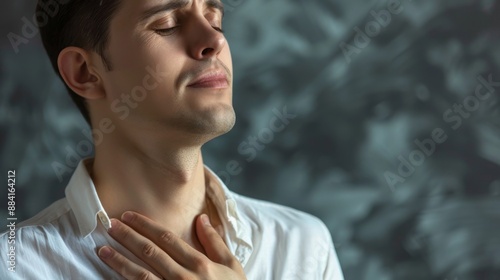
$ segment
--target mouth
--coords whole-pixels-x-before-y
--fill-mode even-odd
[[[222,72],[215,71],[214,73],[213,71],[200,75],[194,79],[191,83],[187,85],[187,87],[194,88],[198,88],[219,89],[224,89],[230,86],[229,85],[229,84],[227,76]]]

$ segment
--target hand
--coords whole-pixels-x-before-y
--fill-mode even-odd
[[[112,228],[108,231],[112,237],[156,271],[154,273],[134,263],[110,247],[105,245],[99,249],[98,254],[105,263],[128,280],[137,279],[145,280],[162,279],[175,280],[179,279],[200,280],[242,280],[246,279],[242,266],[230,252],[223,240],[210,224],[208,217],[204,214],[198,217],[196,223],[196,232],[199,240],[206,252],[207,256],[193,248],[171,232],[146,217],[134,212],[125,212],[122,216],[123,222],[112,218]]]

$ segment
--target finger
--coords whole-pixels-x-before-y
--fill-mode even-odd
[[[183,240],[154,221],[144,216],[134,212],[128,211],[121,216],[124,222],[139,233],[148,238],[169,255],[175,261],[182,266],[191,270],[195,269],[199,263],[203,263],[207,260],[206,256],[201,253],[192,247]]]
[[[143,236],[127,225],[115,219],[112,219],[112,226],[108,232],[113,238],[129,250],[135,255],[158,272],[162,276],[169,278],[177,279],[180,275],[184,275],[188,272],[176,262],[165,252],[152,241]]]
[[[156,280],[160,279],[156,275],[131,261],[110,247],[104,246],[98,250],[98,254],[101,259],[110,267],[118,273],[125,278],[129,280],[136,279],[147,279]]]
[[[242,267],[239,263],[229,250],[221,237],[211,225],[208,216],[205,214],[203,214],[198,217],[196,224],[196,229],[198,237],[208,256],[211,260],[215,262],[229,267],[233,269],[240,268]]]

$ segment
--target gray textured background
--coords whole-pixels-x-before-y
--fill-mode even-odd
[[[373,12],[388,10],[388,1],[328,0],[262,1],[226,0],[225,30],[233,53],[235,80],[235,105],[238,121],[232,132],[206,145],[204,149],[206,162],[225,179],[230,188],[242,194],[291,206],[319,216],[329,226],[347,280],[432,279],[464,280],[469,279],[500,279],[500,125],[498,110],[499,85],[491,88],[492,94],[459,120],[448,121],[442,116],[455,104],[472,103],[479,76],[500,82],[500,16],[499,2],[490,0],[401,1],[402,13],[391,15],[391,21],[367,41],[356,39],[357,29],[375,31]],[[64,188],[71,175],[67,173],[59,180],[51,165],[55,162],[64,163],[68,149],[74,149],[84,138],[85,123],[52,70],[37,34],[15,52],[7,36],[11,32],[22,35],[23,17],[32,19],[35,0],[25,1],[3,1],[1,5],[0,76],[0,129],[1,175],[10,169],[17,169],[17,216],[20,220],[30,217],[63,195]],[[402,157],[418,156],[415,141],[429,138],[437,128],[447,135],[447,139],[403,180],[390,185],[385,177],[386,172],[397,174]],[[237,149],[251,137],[266,137],[273,111],[285,109],[296,117],[252,158]],[[242,167],[239,174],[226,177],[227,165],[236,162]],[[341,46],[358,47],[355,52],[345,56]],[[7,191],[4,187],[5,207],[0,207],[1,219],[5,221]]]

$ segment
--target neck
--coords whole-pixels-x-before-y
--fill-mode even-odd
[[[157,222],[183,239],[197,249],[201,248],[195,234],[194,221],[197,215],[204,213],[210,214],[207,206],[205,173],[201,150],[201,146],[195,147],[168,147],[147,143],[141,146],[128,143],[124,144],[114,140],[112,145],[104,142],[97,146],[92,171],[93,181],[102,204],[110,218],[120,219],[122,213],[128,210],[132,210],[144,215]],[[158,141],[164,143],[169,143],[164,141]]]

